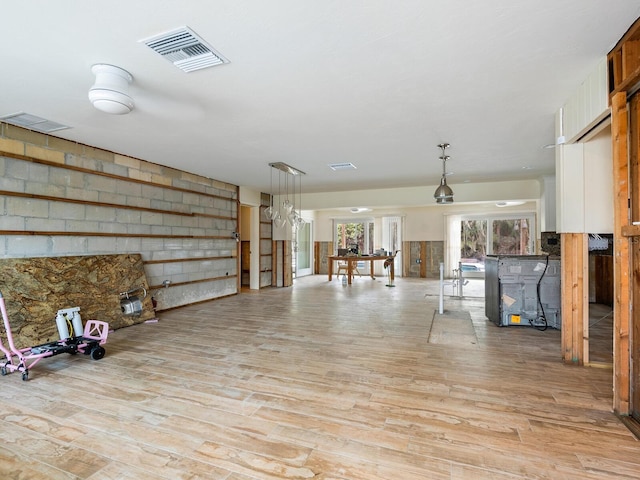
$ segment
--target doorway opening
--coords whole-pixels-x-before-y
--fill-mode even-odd
[[[292,230],[292,274],[294,279],[313,274],[313,258],[312,231],[312,221],[305,221],[305,223]]]

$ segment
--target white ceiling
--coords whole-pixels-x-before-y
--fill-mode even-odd
[[[0,116],[23,111],[71,126],[57,136],[232,183],[269,191],[270,162],[285,162],[307,173],[303,181],[304,192],[316,192],[436,184],[442,171],[437,143],[450,142],[449,184],[538,177],[554,172],[554,150],[540,148],[554,141],[554,114],[640,15],[639,0],[540,0],[525,2],[501,0],[474,2],[467,0],[175,0],[50,1],[4,2],[0,16]],[[190,73],[183,72],[138,41],[184,25],[189,26],[232,63]],[[91,65],[105,62],[128,70],[135,78],[130,90],[137,107],[127,116],[108,115],[93,108],[86,95],[94,81]],[[327,164],[352,161],[358,170],[334,173]]]

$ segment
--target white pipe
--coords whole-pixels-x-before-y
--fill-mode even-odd
[[[439,268],[440,276],[440,280],[439,301],[439,314],[443,314],[443,309],[444,287],[444,266],[443,262],[440,262]]]

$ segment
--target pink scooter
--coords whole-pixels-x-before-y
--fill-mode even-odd
[[[89,356],[96,361],[104,357],[106,351],[102,346],[106,341],[108,334],[108,323],[96,320],[89,320],[85,325],[83,334],[79,336],[74,336],[36,346],[20,349],[15,346],[3,296],[0,291],[0,307],[9,348],[5,347],[0,337],[0,352],[6,357],[3,363],[0,358],[0,375],[4,376],[11,372],[18,371],[22,372],[22,381],[28,381],[29,369],[36,365],[41,359],[64,353],[75,354],[79,352]]]

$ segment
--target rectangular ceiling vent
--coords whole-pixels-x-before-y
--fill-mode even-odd
[[[209,45],[192,30],[188,27],[180,27],[180,28],[161,34],[140,41],[185,72],[189,72],[219,65],[229,63],[227,59]]]
[[[30,114],[20,112],[0,117],[0,121],[13,125],[21,127],[42,133],[50,133],[70,128],[71,127],[55,122]]]
[[[342,170],[347,170],[356,169],[355,165],[349,162],[345,162],[347,163],[336,163],[327,165],[331,168],[331,169],[335,171]]]

